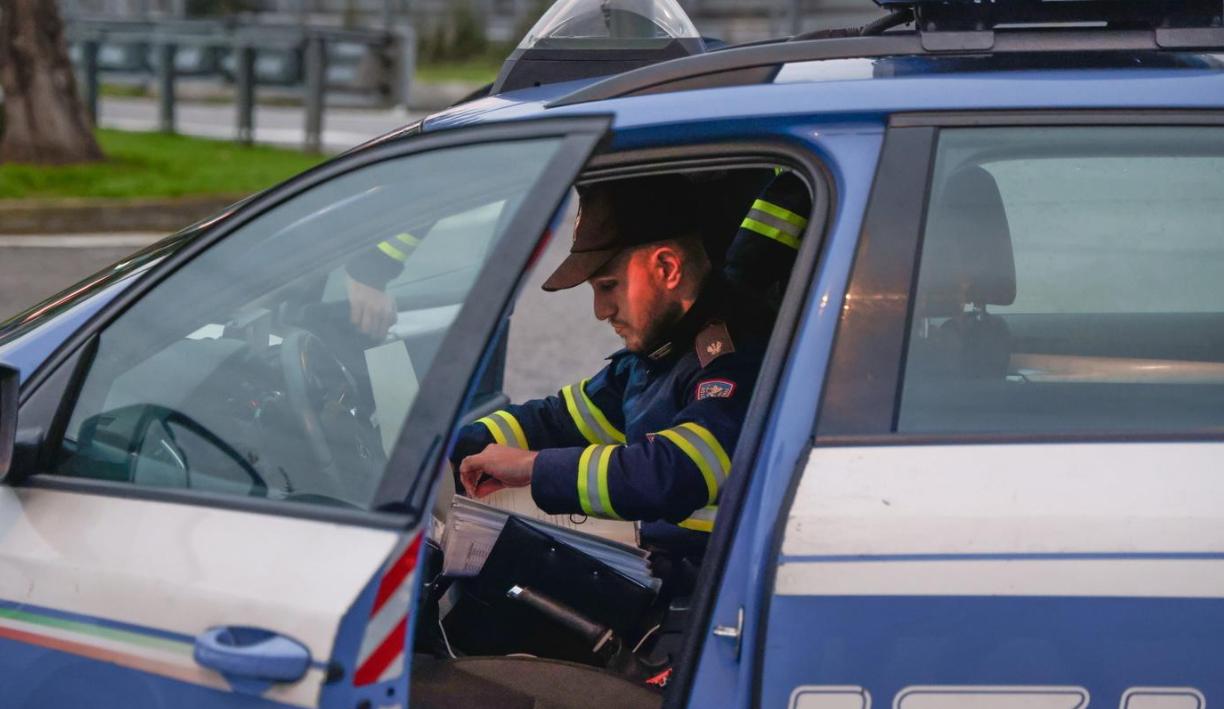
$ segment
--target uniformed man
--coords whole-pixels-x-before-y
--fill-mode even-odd
[[[805,231],[807,227],[812,204],[808,189],[802,180],[791,171],[779,169],[754,202],[744,219],[727,253],[726,274],[729,280],[744,290],[759,294],[774,308],[779,305]]]
[[[386,284],[402,272],[405,263],[420,243],[419,238],[405,232],[378,243],[376,247],[359,253],[346,264],[346,287],[350,309],[350,321],[357,330],[377,341],[382,341],[396,320],[396,309],[393,297],[386,292]]]
[[[641,521],[643,543],[686,555],[701,554],[716,519],[717,505],[760,366],[773,317],[758,299],[734,289],[714,267],[702,244],[700,195],[680,176],[662,176],[597,185],[582,191],[571,254],[542,286],[550,292],[589,283],[593,290],[595,317],[609,322],[625,344],[596,375],[563,388],[557,395],[506,408],[463,428],[452,456],[463,488],[477,498],[506,487],[530,486],[534,501],[544,511]]]

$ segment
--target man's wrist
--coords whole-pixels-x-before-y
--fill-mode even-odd
[[[529,481],[534,478],[534,472],[535,462],[538,457],[538,451],[525,451],[524,462],[524,470],[522,471],[527,477]]]

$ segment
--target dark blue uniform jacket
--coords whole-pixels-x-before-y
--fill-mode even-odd
[[[452,459],[456,463],[493,442],[538,451],[530,490],[537,505],[547,512],[643,521],[642,541],[681,551],[700,550],[713,527],[720,492],[725,482],[772,324],[772,313],[755,298],[736,292],[721,278],[712,278],[688,313],[673,329],[668,340],[647,356],[623,350],[611,356],[608,365],[593,377],[565,387],[554,396],[508,407],[462,429]]]

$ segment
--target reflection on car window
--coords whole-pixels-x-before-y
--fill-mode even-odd
[[[1224,425],[1224,278],[1224,131],[1206,127],[967,128],[941,132],[924,237],[898,424],[900,431],[949,432],[1016,432],[1188,430]]]
[[[451,148],[383,162],[348,173],[295,197],[253,220],[167,278],[104,330],[67,430],[57,473],[136,484],[366,508],[383,475],[388,454],[439,349],[501,233],[531,191],[559,143],[555,138]]]

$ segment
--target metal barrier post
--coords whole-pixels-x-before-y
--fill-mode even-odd
[[[393,75],[391,83],[394,103],[407,107],[411,98],[411,93],[415,72],[417,45],[417,36],[413,25],[405,23],[398,26],[396,33],[395,56]]]
[[[90,123],[96,127],[98,122],[99,87],[99,64],[98,60],[100,41],[95,38],[84,40],[81,46],[82,55],[82,78],[83,98]]]
[[[175,133],[175,68],[176,44],[164,41],[157,44],[157,80],[159,91],[159,131],[167,133]]]
[[[254,132],[255,74],[254,70],[255,48],[244,44],[238,44],[235,48],[236,58],[237,141],[248,146],[253,143]]]
[[[303,86],[305,93],[307,148],[322,149],[327,84],[368,93],[370,97],[402,104],[409,101],[416,61],[417,36],[406,14],[400,10],[405,0],[386,0],[383,21],[394,23],[395,30],[342,30],[298,24],[239,26],[213,20],[152,21],[148,19],[97,19],[67,18],[67,39],[80,49],[78,71],[81,97],[90,118],[96,124],[100,111],[100,71],[105,70],[145,76],[151,71],[159,94],[158,123],[161,131],[175,132],[177,125],[177,80],[180,67],[186,75],[232,78],[235,85],[236,139],[247,144],[254,142],[256,92],[260,80]],[[308,20],[312,0],[295,0],[299,21]],[[180,0],[155,0],[163,6],[178,11],[187,6]],[[233,71],[215,55],[228,51],[232,53]],[[270,66],[257,68],[256,58],[264,50]],[[103,43],[117,50],[112,58],[100,52]],[[127,0],[147,9],[154,0]],[[353,46],[364,47],[364,53],[338,50]]]
[[[305,105],[305,150],[309,152],[319,152],[322,148],[323,117],[326,87],[326,47],[324,38],[317,34],[311,34],[306,37],[305,56],[305,80],[306,84]]]
[[[801,4],[800,0],[789,0],[787,7],[787,22],[789,29],[789,34],[792,36],[802,33],[803,19]]]

